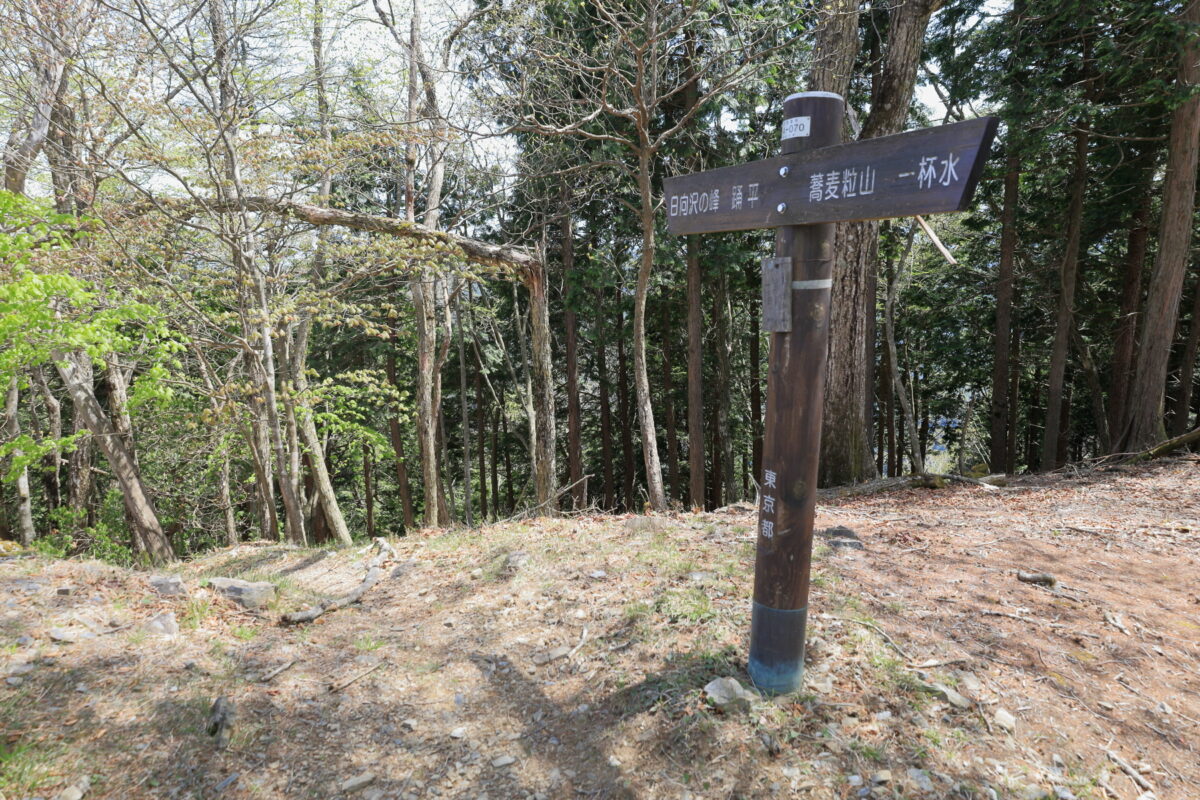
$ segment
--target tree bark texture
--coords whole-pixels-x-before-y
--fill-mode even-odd
[[[1163,403],[1169,355],[1174,338],[1180,298],[1191,245],[1200,126],[1200,93],[1193,93],[1172,112],[1157,253],[1147,292],[1145,322],[1137,360],[1136,376],[1129,403],[1131,418],[1129,439],[1126,450],[1148,447],[1166,438],[1163,417]],[[1177,81],[1179,91],[1193,90],[1200,80],[1200,0],[1188,0],[1180,17],[1187,42],[1182,49]]]

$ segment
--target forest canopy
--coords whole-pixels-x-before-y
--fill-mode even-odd
[[[1045,470],[1144,450],[1197,428],[1200,268],[1192,248],[1200,113],[1200,2],[909,0],[903,3],[658,0],[480,0],[470,3],[315,0],[0,0],[0,124],[6,132],[0,200],[0,378],[6,391],[0,449],[0,536],[53,553],[160,562],[253,538],[332,543],[537,513],[715,508],[755,497],[760,476],[769,335],[760,328],[759,260],[770,252],[771,231],[675,237],[666,233],[663,178],[777,155],[784,97],[798,90],[834,91],[847,99],[846,140],[995,115],[1001,128],[969,213],[838,225],[820,471],[826,486],[936,471],[972,476]]]

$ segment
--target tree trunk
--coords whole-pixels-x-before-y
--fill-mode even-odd
[[[424,283],[429,277],[427,271],[410,284],[415,313],[417,345],[417,386],[416,411],[419,449],[423,482],[424,524],[428,527],[437,527],[442,521],[439,516],[439,499],[440,471],[437,442],[437,419],[433,401],[436,337],[436,324],[430,288]]]
[[[688,301],[688,348],[687,352],[688,374],[688,422],[689,504],[694,509],[702,509],[704,505],[705,470],[703,388],[703,350],[702,276],[699,254],[699,236],[686,236],[687,293]],[[756,480],[761,478],[761,473],[756,470]]]
[[[122,438],[96,399],[89,379],[90,371],[79,369],[79,362],[87,359],[87,355],[55,353],[54,357],[59,374],[81,420],[92,433],[94,440],[107,459],[111,470],[122,491],[126,508],[133,526],[133,535],[139,540],[140,548],[154,564],[172,562],[175,557],[172,547],[159,522],[150,497],[136,465]]]
[[[1048,380],[1046,420],[1040,469],[1048,471],[1059,467],[1059,437],[1064,395],[1064,381],[1074,315],[1074,301],[1079,265],[1079,256],[1085,189],[1086,191],[1089,135],[1086,120],[1082,120],[1074,134],[1075,146],[1073,172],[1069,188],[1069,203],[1067,213],[1067,240],[1059,274],[1059,290],[1054,339],[1052,346]]]
[[[718,278],[714,301],[714,324],[717,370],[716,396],[717,400],[717,427],[720,438],[720,449],[713,453],[721,458],[722,493],[721,505],[731,504],[735,497],[735,479],[730,421],[731,372],[730,360],[731,342],[729,333],[728,272],[723,269]]]
[[[1143,187],[1141,197],[1131,218],[1127,241],[1126,257],[1124,261],[1118,322],[1114,340],[1111,367],[1111,382],[1109,410],[1109,425],[1115,450],[1127,435],[1128,401],[1136,348],[1138,312],[1141,304],[1142,285],[1149,230],[1148,224],[1152,199],[1148,185]],[[1148,172],[1145,180],[1151,180]]]
[[[388,420],[390,439],[395,458],[397,484],[401,502],[404,525],[406,531],[413,530],[416,526],[402,433],[398,417],[393,417]],[[389,382],[399,390],[396,372],[395,354],[389,351],[385,365],[386,372]]]
[[[822,17],[817,30],[813,54],[813,63],[809,75],[809,89],[815,91],[829,91],[843,97],[847,95],[855,61],[860,48],[859,35],[859,0],[827,0],[821,10]]]
[[[903,424],[907,434],[906,438],[909,443],[909,456],[913,474],[921,474],[925,472],[924,458],[916,428],[915,417],[909,399],[909,395],[903,381],[899,367],[895,333],[895,308],[897,297],[907,278],[907,263],[912,250],[916,227],[910,228],[905,248],[894,270],[888,269],[889,277],[885,307],[884,323],[889,366],[895,394],[900,404]]]
[[[1010,382],[1008,395],[1010,399],[1007,431],[1008,441],[1006,451],[1007,459],[1003,467],[1005,473],[1012,474],[1016,472],[1018,415],[1021,370],[1020,351],[1021,340],[1020,329],[1014,327],[1012,334],[1012,343],[1010,359]]]
[[[498,519],[500,515],[499,472],[499,441],[500,409],[498,408],[491,417],[491,487],[492,519]]]
[[[750,404],[750,418],[752,437],[752,454],[751,467],[753,479],[756,483],[761,479],[763,444],[762,392],[761,361],[760,347],[761,337],[761,319],[759,302],[752,301],[750,306],[751,326],[749,337],[750,382],[749,392]]]
[[[460,408],[463,454],[463,495],[464,521],[467,527],[472,527],[474,523],[473,507],[472,452],[472,437],[468,407],[466,360],[463,330],[464,326],[461,295],[456,301],[456,313],[457,319],[456,332],[459,368]]]
[[[604,291],[599,291],[598,296],[598,312],[595,317],[595,352],[600,413],[601,455],[603,484],[604,510],[610,511],[616,507],[616,494],[613,465],[614,450],[612,433],[611,408],[607,362],[607,347],[604,324],[605,316]]]
[[[676,416],[673,393],[674,391],[673,368],[671,352],[671,329],[669,308],[665,301],[662,305],[661,351],[663,404],[665,416],[668,474],[671,498],[681,498],[679,459],[679,451]]]
[[[537,432],[534,459],[534,473],[536,497],[539,513],[554,514],[557,510],[556,428],[549,313],[545,268],[543,264],[526,272],[526,285],[530,296],[533,396]]]
[[[620,327],[621,332],[617,340],[618,368],[618,385],[619,425],[621,433],[622,463],[623,509],[628,512],[636,510],[636,504],[634,495],[635,471],[632,435],[632,406],[628,384],[628,367],[624,343],[624,328],[623,323]]]
[[[477,360],[474,381],[474,393],[476,405],[476,421],[478,448],[479,500],[480,502],[479,517],[481,524],[488,519],[488,476],[486,460],[488,430],[487,425],[488,417],[483,390],[482,363]]]
[[[1188,334],[1181,352],[1179,367],[1179,388],[1173,400],[1170,424],[1170,433],[1172,437],[1179,437],[1189,430],[1189,417],[1195,378],[1195,366],[1200,338],[1200,281],[1197,281],[1193,298]]]
[[[1180,20],[1187,34],[1182,52],[1177,81],[1179,92],[1191,91],[1190,97],[1179,105],[1172,114],[1165,174],[1158,250],[1148,289],[1145,322],[1137,360],[1136,378],[1129,403],[1131,419],[1129,440],[1125,449],[1143,449],[1166,438],[1163,420],[1163,401],[1169,356],[1175,333],[1179,302],[1190,253],[1197,167],[1198,138],[1200,134],[1200,93],[1192,91],[1200,79],[1200,42],[1196,28],[1200,23],[1200,0],[1187,0]]]
[[[363,443],[362,448],[364,494],[366,522],[366,534],[369,540],[375,538],[375,503],[373,473],[373,463],[370,445]]]
[[[581,416],[579,392],[577,315],[574,307],[577,300],[573,219],[566,204],[571,201],[564,184],[562,231],[562,260],[564,276],[564,317],[566,360],[566,383],[568,414],[568,434],[567,445],[568,467],[568,485],[572,485],[571,494],[573,509],[578,510],[587,506],[586,486],[583,482]]]
[[[633,341],[634,383],[649,505],[655,511],[666,511],[666,502],[657,442],[657,433],[651,401],[646,352],[646,308],[655,250],[655,218],[652,188],[652,156],[644,146],[639,151],[639,167],[638,180],[641,204],[642,249],[634,296]]]
[[[866,415],[874,359],[870,357],[874,342],[868,342],[868,317],[875,314],[875,299],[871,292],[871,274],[876,268],[879,225],[878,221],[839,224],[830,313],[830,350],[827,364],[821,475],[825,485],[867,480],[875,474],[870,445],[870,421]],[[942,0],[910,0],[890,8],[887,47],[877,80],[873,81],[871,111],[861,131],[860,140],[898,133],[904,125],[912,96],[925,31],[932,13],[942,5]],[[847,46],[856,40],[841,33],[832,40]],[[827,56],[818,53],[818,64]]]
[[[1011,151],[1006,160],[1001,221],[1000,249],[997,276],[994,291],[996,304],[995,323],[993,340],[994,354],[992,377],[992,401],[990,411],[990,468],[993,472],[1005,470],[1010,458],[1007,448],[1008,439],[1010,360],[1011,327],[1014,287],[1014,267],[1016,243],[1016,212],[1020,173],[1020,157]]]
[[[27,467],[22,467],[19,471],[15,482],[18,502],[17,512],[18,528],[22,545],[26,547],[32,546],[36,533],[32,513],[32,504],[28,471]],[[21,435],[19,416],[19,384],[15,375],[10,381],[6,394],[5,414],[6,418],[5,432],[10,440],[14,440]],[[18,448],[14,448],[11,453],[11,457],[14,461],[24,457],[24,452]]]

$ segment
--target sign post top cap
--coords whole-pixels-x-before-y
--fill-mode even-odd
[[[794,93],[785,98],[785,103],[794,99],[819,97],[824,98],[835,99],[840,101],[844,101],[843,97],[836,93],[824,91],[810,91]]]

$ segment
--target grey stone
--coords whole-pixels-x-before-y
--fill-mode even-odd
[[[599,580],[605,578],[608,574],[603,570],[595,570],[588,574],[590,578]]]
[[[501,768],[509,766],[515,763],[516,759],[512,756],[506,755],[495,758],[490,762],[494,768]]]
[[[21,635],[15,640],[17,645],[23,647],[31,645],[34,641],[33,637],[26,635]]]
[[[1054,786],[1054,795],[1056,800],[1078,800],[1077,798],[1069,788],[1061,786]]]
[[[408,718],[402,721],[402,727],[410,731],[415,731],[418,724],[416,719],[412,718]]]
[[[274,599],[276,589],[274,585],[268,582],[252,582],[230,578],[214,578],[209,582],[213,589],[228,598],[249,609],[257,609],[265,606]]]
[[[150,619],[145,625],[144,628],[147,632],[167,636],[176,636],[179,632],[179,627],[177,621],[173,612],[163,612]]]
[[[946,700],[952,705],[957,708],[962,709],[970,708],[971,704],[970,700],[955,690],[941,683],[931,683],[929,689]]]
[[[14,665],[9,669],[8,674],[14,676],[22,676],[28,674],[36,669],[36,664],[28,662]]]
[[[460,739],[464,738],[466,734],[466,728],[461,726],[451,730],[450,735],[451,738]]]
[[[10,676],[5,679],[6,684],[11,687],[15,688],[21,686],[24,682],[24,678],[16,676]]]
[[[149,578],[149,582],[153,590],[158,594],[164,596],[175,596],[187,594],[187,589],[182,579],[176,575],[165,575],[153,575]]]
[[[56,627],[48,630],[47,633],[51,640],[62,643],[75,643],[83,640],[95,638],[95,634],[89,631],[80,629],[60,628]]]
[[[77,590],[77,587],[70,585],[65,585],[57,588],[56,593],[61,596],[70,596],[75,594]]]
[[[70,786],[62,790],[55,798],[55,800],[81,800],[90,788],[90,778],[87,776],[83,776]]]
[[[363,773],[343,781],[340,786],[341,791],[346,792],[352,792],[364,788],[374,781],[376,777],[373,773]]]
[[[515,571],[528,564],[530,557],[528,553],[524,551],[515,551],[508,554],[505,559],[503,564],[503,568],[508,571]]]
[[[959,684],[965,694],[975,699],[979,698],[983,689],[982,684],[979,679],[974,673],[960,669],[956,674],[959,680]]]
[[[532,661],[537,665],[543,665],[564,657],[570,653],[571,648],[566,646],[561,646],[547,652],[539,653],[534,655]]]
[[[934,793],[935,787],[927,771],[922,769],[913,768],[909,768],[907,772],[909,779],[913,781],[921,792],[926,793]]]
[[[734,677],[722,677],[710,681],[704,688],[704,692],[717,707],[724,709],[730,707],[748,709],[758,697],[755,693],[744,688]]]
[[[890,770],[885,770],[878,771],[872,775],[871,780],[872,784],[885,784],[890,782],[892,778],[892,774]]]
[[[1014,732],[1016,725],[1016,719],[1012,714],[1003,708],[997,707],[993,718],[996,725],[1005,731],[1010,733]]]

